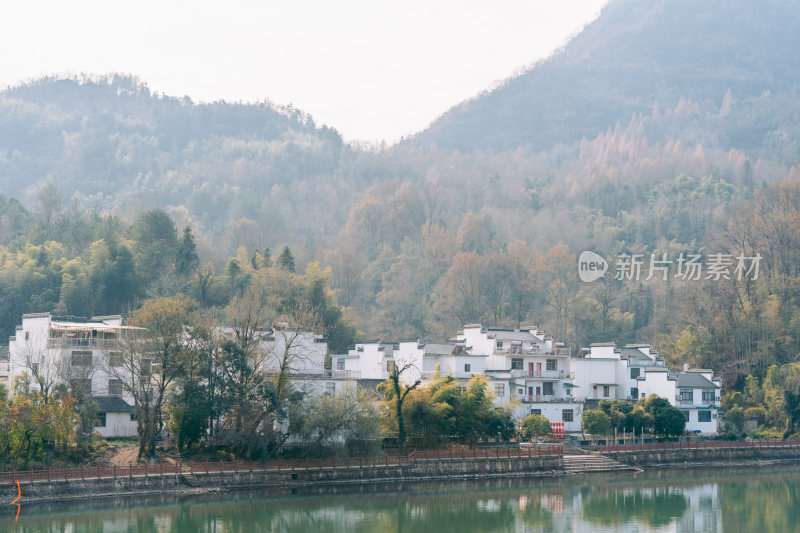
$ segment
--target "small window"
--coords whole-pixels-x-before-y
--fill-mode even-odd
[[[335,395],[335,382],[328,382],[327,381],[326,386],[325,394],[331,395]]]
[[[24,336],[25,340],[29,340],[29,333],[30,332],[26,331]]]
[[[92,351],[73,351],[71,355],[71,366],[76,367],[90,367],[92,364]]]
[[[386,365],[386,369],[388,373],[390,373],[394,372],[395,368],[395,364],[394,360],[387,360]]]
[[[571,387],[567,387],[566,389],[565,387],[565,395],[571,397],[572,395],[572,389]]]
[[[547,359],[546,362],[546,370],[551,371],[556,371],[557,369],[557,360],[555,359]]]
[[[109,362],[110,366],[115,367],[119,367],[123,365],[123,356],[121,352],[109,352]]]
[[[471,372],[471,364],[467,363],[465,364],[464,365],[464,372],[467,373]]]
[[[630,369],[630,375],[631,379],[635,379],[639,377],[641,369],[637,367]]]
[[[496,341],[496,347],[498,350],[502,350],[503,346],[503,342],[501,340],[497,340],[499,341]]]
[[[689,422],[690,420],[690,411],[686,410],[681,410],[682,415],[683,415],[686,422]]]
[[[573,422],[573,410],[571,409],[564,409],[562,412],[562,421],[565,422]]]
[[[95,427],[106,427],[106,423],[107,421],[105,412],[101,412],[96,415],[98,416],[97,417],[95,423]]]
[[[700,410],[702,411],[698,411],[698,422],[711,422],[711,411],[707,410]]]
[[[543,394],[547,396],[549,396],[553,395],[554,390],[553,383],[551,382],[544,382],[543,385]]]
[[[523,359],[521,358],[512,358],[511,363],[511,370],[522,370],[523,368]]]
[[[638,399],[638,388],[632,388],[631,387],[630,392],[631,399],[636,400]]]
[[[702,393],[702,399],[703,403],[713,403],[715,400],[715,393],[712,389],[708,391],[704,390]]]
[[[537,408],[538,409],[532,409],[531,412],[532,415],[542,415],[542,410]]]
[[[495,397],[500,398],[504,397],[505,388],[503,383],[495,383],[494,386],[494,393]]]
[[[77,397],[88,394],[91,394],[92,390],[92,379],[72,379],[71,382],[71,386],[73,390],[74,395]]]
[[[693,390],[691,389],[681,389],[680,392],[680,401],[683,403],[689,403],[693,402]]]
[[[122,381],[117,379],[110,379],[108,382],[108,394],[111,396],[122,396]]]
[[[519,389],[518,387],[517,393],[519,396],[523,396],[524,394],[524,389],[520,387]]]
[[[603,396],[605,397],[609,397],[610,393],[610,387],[606,385],[607,386],[603,386]]]
[[[136,421],[136,412],[134,409],[130,414],[130,421]]]
[[[39,370],[39,364],[37,363],[30,363],[30,369],[32,373],[34,376],[38,376]]]
[[[345,370],[345,359],[341,358],[337,359],[337,370]]]
[[[143,359],[141,362],[141,375],[144,376],[148,376],[152,375],[152,364],[151,360],[147,359]]]

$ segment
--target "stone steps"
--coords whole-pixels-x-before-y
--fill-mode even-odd
[[[564,463],[564,470],[569,473],[603,472],[614,471],[635,471],[639,469],[623,464],[602,455],[588,454],[590,455],[564,455],[563,459]]]

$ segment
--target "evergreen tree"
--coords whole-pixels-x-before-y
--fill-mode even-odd
[[[280,268],[289,272],[294,273],[295,271],[295,263],[294,258],[288,246],[285,246],[280,255],[277,262],[279,267]]]
[[[176,254],[175,266],[178,274],[184,276],[193,273],[199,263],[199,259],[196,250],[196,245],[190,228],[188,226],[184,228],[183,235],[178,244]]]

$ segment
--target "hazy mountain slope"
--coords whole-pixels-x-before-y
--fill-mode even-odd
[[[752,134],[737,139],[738,148],[761,150],[770,132],[779,131],[787,124],[776,114],[759,112],[760,104],[779,111],[778,115],[797,113],[796,93],[800,80],[800,64],[796,52],[800,47],[800,2],[765,0],[711,0],[698,3],[690,0],[612,0],[597,20],[590,24],[561,51],[495,90],[453,107],[414,140],[462,150],[484,149],[505,150],[524,145],[543,150],[561,142],[573,142],[585,136],[590,137],[620,121],[626,123],[634,113],[650,113],[655,103],[673,108],[682,97],[698,103],[701,111],[718,113],[728,88],[740,106],[732,110],[755,129]],[[758,102],[765,90],[781,100],[781,104]],[[715,132],[702,133],[707,142],[715,142]]]
[[[270,104],[194,103],[188,99],[156,95],[135,79],[116,75],[97,79],[44,79],[0,92],[0,193],[33,205],[36,193],[44,182],[53,182],[67,199],[77,197],[85,205],[109,208],[135,209],[145,206],[184,206],[204,230],[220,235],[230,230],[230,225],[245,217],[266,228],[259,243],[270,241],[270,234],[316,234],[333,220],[296,219],[297,209],[308,211],[311,204],[323,206],[322,196],[331,192],[319,189],[318,183],[328,183],[349,151],[335,130],[316,126],[308,115],[293,109],[278,108]],[[336,215],[327,210],[322,214],[329,217]]]

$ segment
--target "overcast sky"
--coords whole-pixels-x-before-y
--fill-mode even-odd
[[[289,104],[312,114],[318,124],[332,125],[349,140],[392,141],[422,129],[451,106],[478,93],[555,50],[599,13],[606,0],[463,0],[459,2],[348,0],[292,0],[277,2],[266,0],[138,0],[132,3],[109,0],[27,0],[4,4],[0,18],[0,87],[48,74],[121,72],[139,76],[152,90],[175,96],[189,95],[193,100],[264,101]]]

